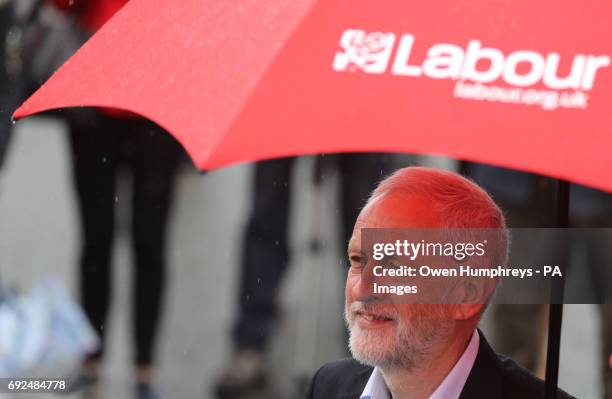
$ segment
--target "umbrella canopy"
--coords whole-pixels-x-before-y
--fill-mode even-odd
[[[235,163],[300,154],[357,151],[382,151],[439,154],[548,175],[612,191],[612,121],[608,111],[612,89],[611,9],[605,0],[588,2],[497,0],[413,2],[402,0],[369,1],[265,0],[236,0],[229,2],[214,0],[132,0],[14,114],[18,118],[49,109],[77,106],[103,106],[128,110],[157,122],[181,141],[198,167],[208,169]]]

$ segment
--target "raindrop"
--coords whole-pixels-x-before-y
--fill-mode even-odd
[[[278,246],[279,244],[279,240],[275,240],[275,245]]]
[[[257,284],[260,285],[261,283],[261,278],[257,278]]]
[[[118,203],[119,199],[118,196],[115,196],[115,203]]]
[[[102,162],[105,163],[107,162],[107,158],[105,156],[102,158]]]

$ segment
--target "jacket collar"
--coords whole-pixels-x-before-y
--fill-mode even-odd
[[[350,386],[351,391],[338,395],[338,399],[360,399],[362,393],[374,369],[373,367],[367,367],[362,371],[361,370],[356,380],[358,382],[351,387]]]
[[[480,337],[479,349],[474,364],[462,391],[459,399],[473,399],[477,398],[498,399],[502,399],[500,388],[502,384],[502,379],[498,357],[486,340],[482,331],[478,330]],[[358,377],[356,386],[352,387],[350,392],[342,393],[337,399],[359,399],[374,368],[367,367]]]
[[[489,399],[502,399],[500,387],[502,386],[502,378],[499,361],[497,355],[489,345],[481,331],[479,329],[480,339],[480,344],[478,353],[473,367],[459,398],[460,399],[486,398]]]

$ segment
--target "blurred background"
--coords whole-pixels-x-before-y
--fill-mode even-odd
[[[252,165],[237,166],[201,175],[186,163],[179,172],[176,188],[176,199],[169,226],[167,289],[157,350],[159,366],[155,379],[161,393],[170,398],[214,398],[213,389],[220,372],[232,351],[229,335],[236,311],[239,265],[243,231],[249,211]],[[46,273],[53,273],[63,279],[77,298],[79,224],[69,162],[66,125],[54,119],[41,117],[17,123],[0,184],[0,273],[3,282],[27,290]],[[331,176],[324,182],[318,227],[313,224],[312,159],[303,159],[295,170],[294,201],[291,208],[291,246],[294,251],[293,264],[282,287],[282,316],[274,332],[269,353],[272,394],[265,393],[252,397],[273,398],[293,398],[300,378],[306,373],[311,373],[323,363],[346,355],[342,316],[343,284],[343,250],[337,245],[325,246],[319,255],[311,253],[309,244],[313,234],[330,243],[338,242],[336,178]],[[108,324],[108,351],[102,371],[104,398],[128,398],[131,392],[131,315],[131,258],[128,221],[124,218],[130,205],[129,194],[119,190],[117,202],[117,237],[112,255],[115,284],[111,315]],[[568,305],[565,313],[561,359],[560,386],[580,398],[601,398],[601,381],[598,364],[601,347],[599,343],[599,321],[595,305]],[[441,159],[427,162],[452,167],[452,162]],[[490,319],[482,323],[486,335],[491,336]]]
[[[30,71],[21,46],[29,46],[24,29],[43,18],[56,19],[58,10],[32,14],[43,2],[20,0],[17,12],[7,0],[0,1],[2,37],[5,41],[1,74],[0,141],[0,367],[8,378],[10,370],[19,370],[17,376],[67,377],[80,384],[71,397],[98,398],[175,398],[215,398],[219,397],[289,399],[302,397],[310,377],[325,362],[348,356],[342,312],[346,268],[345,245],[357,212],[378,180],[399,166],[428,165],[468,173],[488,189],[509,214],[512,227],[549,226],[552,193],[550,180],[528,174],[515,174],[441,158],[403,155],[324,156],[236,166],[204,174],[197,171],[169,137],[156,126],[138,124],[132,117],[105,111],[59,112],[14,123],[9,119],[15,107],[44,79],[45,71]],[[26,298],[50,276],[67,289],[72,313],[81,341],[56,357],[21,368],[7,362],[16,352],[29,350],[27,338],[19,348],[11,343],[17,329],[8,330],[13,298]],[[612,339],[597,305],[568,305],[564,317],[559,385],[578,398],[603,398],[610,371],[601,337]],[[491,308],[481,327],[493,345],[536,372],[542,373],[545,315],[541,306],[529,308]],[[610,196],[587,189],[575,195],[574,224],[594,227],[611,217]],[[104,337],[104,353],[84,358],[94,336]],[[73,1],[57,1],[55,5],[72,12]],[[28,338],[37,325],[31,322],[20,331]],[[40,354],[57,347],[55,340],[39,348]],[[66,328],[55,335],[71,336],[73,330]],[[93,29],[98,22],[89,18],[85,27]],[[42,307],[38,318],[51,311]],[[134,381],[145,384],[134,391]]]

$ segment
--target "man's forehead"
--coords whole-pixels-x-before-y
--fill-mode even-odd
[[[394,193],[392,194],[387,194],[370,201],[360,214],[355,224],[351,240],[349,241],[348,252],[361,252],[361,229],[366,228],[429,228],[441,226],[440,220],[433,208],[431,202],[425,196]]]
[[[373,200],[363,209],[358,218],[355,225],[355,229],[368,228],[407,228],[412,227],[417,228],[436,227],[441,226],[439,217],[435,211],[430,200],[422,195],[409,195],[398,193],[393,193],[384,195]]]

